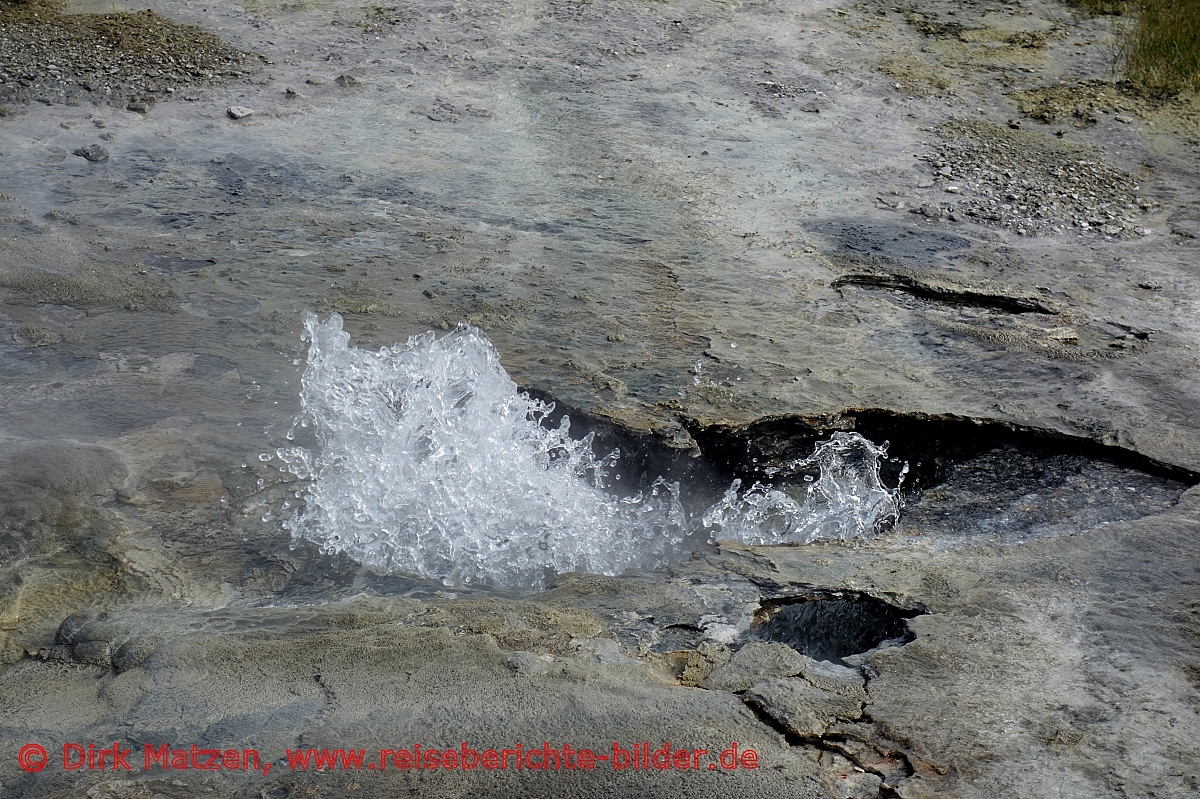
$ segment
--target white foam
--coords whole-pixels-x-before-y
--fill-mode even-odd
[[[703,514],[702,523],[718,537],[752,544],[809,543],[818,539],[839,539],[868,538],[898,521],[902,500],[899,487],[891,490],[880,479],[881,460],[886,456],[886,446],[877,446],[857,433],[835,432],[830,439],[818,443],[812,456],[793,461],[780,471],[785,474],[803,474],[816,468],[820,474],[809,482],[787,483],[783,490],[757,482],[747,490],[741,491],[742,480],[735,480],[722,499]],[[901,473],[901,483],[908,469],[906,464]]]
[[[303,321],[310,345],[301,393],[305,416],[314,424],[320,449],[315,453],[296,447],[277,451],[295,475],[309,480],[306,507],[287,523],[294,536],[315,541],[327,552],[343,552],[372,567],[444,578],[449,583],[490,583],[509,586],[539,586],[549,570],[616,574],[630,567],[653,568],[679,558],[686,525],[676,486],[660,481],[638,497],[619,498],[603,491],[614,456],[594,457],[591,436],[571,440],[568,417],[553,429],[540,423],[552,407],[521,393],[500,364],[499,354],[481,332],[465,325],[439,339],[431,332],[411,338],[406,344],[375,353],[351,347],[338,314],[322,324],[309,313]]]

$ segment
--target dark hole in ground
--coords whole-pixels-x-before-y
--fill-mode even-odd
[[[883,465],[881,475],[885,484],[895,486],[902,465],[909,465],[904,488],[910,493],[943,482],[952,466],[998,448],[1011,448],[1043,459],[1068,454],[1111,463],[1191,486],[1200,481],[1200,476],[1188,470],[1154,460],[1133,451],[1059,433],[1000,422],[947,415],[904,414],[882,409],[850,409],[833,417],[785,416],[770,418],[742,427],[688,425],[688,430],[714,468],[753,479],[751,464],[779,465],[811,452],[814,445],[835,430],[853,430],[878,445],[888,441],[889,461]]]
[[[646,489],[657,476],[681,483],[681,500],[689,515],[701,514],[721,498],[735,477],[743,480],[743,489],[759,481],[795,495],[803,480],[820,475],[815,465],[802,472],[788,467],[838,430],[856,432],[875,444],[888,443],[887,456],[879,462],[881,483],[892,489],[900,482],[901,471],[907,468],[903,484],[906,506],[900,519],[911,518],[913,530],[939,531],[939,542],[952,530],[958,545],[973,537],[987,538],[989,543],[1015,543],[1029,539],[1080,532],[1107,523],[1138,518],[1173,503],[1188,486],[1200,482],[1200,475],[1119,447],[1049,431],[990,420],[944,415],[905,414],[883,409],[849,409],[833,416],[772,416],[745,426],[701,425],[682,419],[700,452],[677,449],[659,435],[632,430],[618,423],[563,404],[548,394],[530,390],[529,394],[557,405],[545,423],[555,427],[565,413],[571,415],[571,437],[594,433],[593,451],[602,455],[617,447],[621,453],[605,490],[623,495]],[[926,492],[949,481],[953,482],[954,497],[929,494],[931,501],[922,503]],[[943,523],[951,513],[956,524]]]
[[[914,638],[906,625],[907,620],[922,613],[918,610],[902,609],[871,597],[859,595],[824,599],[803,598],[765,603],[751,632],[752,639],[782,643],[815,660],[846,665],[842,659],[866,652],[886,641],[906,643]]]

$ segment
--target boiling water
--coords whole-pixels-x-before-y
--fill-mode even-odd
[[[596,456],[592,435],[571,439],[569,417],[555,427],[544,422],[554,407],[520,392],[501,365],[498,352],[479,330],[465,325],[438,339],[432,331],[376,352],[351,347],[337,313],[324,322],[307,313],[304,322],[309,351],[301,389],[303,415],[297,424],[315,427],[316,448],[286,447],[276,451],[291,473],[307,483],[304,507],[285,523],[295,538],[312,540],[328,553],[344,553],[374,568],[441,578],[446,582],[538,587],[552,572],[579,571],[615,574],[632,567],[652,568],[684,558],[696,538],[717,537],[754,543],[807,542],[816,538],[869,536],[898,517],[900,495],[880,484],[878,470],[884,450],[855,434],[837,433],[810,457],[791,464],[792,470],[819,469],[820,477],[782,490],[758,484],[744,491],[736,480],[721,500],[695,521],[682,507],[679,484],[658,480],[638,495],[621,497],[607,489],[618,452]]]

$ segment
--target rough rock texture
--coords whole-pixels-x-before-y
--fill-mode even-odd
[[[737,796],[1188,797],[1197,791],[1200,730],[1200,498],[1190,486],[1200,478],[1198,99],[1147,100],[1109,75],[1104,22],[1053,0],[887,3],[520,0],[362,7],[313,2],[151,2],[152,16],[79,1],[60,7],[4,3],[0,18],[0,714],[0,796],[15,796]],[[292,540],[279,523],[303,498],[270,454],[294,439],[303,309],[342,313],[356,346],[375,347],[467,320],[489,334],[512,376],[634,454],[628,477],[684,476],[694,504],[776,461],[803,456],[820,431],[855,428],[892,441],[916,485],[896,528],[870,544],[766,548],[702,545],[691,561],[653,573],[564,576],[533,598],[375,573]],[[613,741],[721,750],[735,740],[760,754],[758,770],[438,773],[291,771],[286,749],[549,742],[611,750]],[[826,665],[751,642],[768,604],[863,594],[904,610],[913,640]],[[21,771],[21,745],[114,742],[259,748],[274,772]]]
[[[570,580],[534,599],[468,604],[449,599],[362,598],[299,609],[134,609],[64,622],[60,638],[74,647],[46,647],[0,676],[0,737],[6,742],[40,741],[53,752],[66,741],[118,741],[141,752],[147,741],[255,748],[276,765],[273,773],[132,773],[140,791],[166,791],[171,779],[197,790],[269,792],[280,786],[332,794],[343,786],[287,768],[285,750],[302,747],[377,749],[411,745],[454,747],[464,740],[486,747],[545,740],[611,751],[613,740],[715,749],[734,740],[759,752],[761,769],[720,775],[691,770],[636,775],[605,768],[586,774],[359,772],[352,776],[366,797],[407,789],[451,797],[479,793],[677,795],[873,795],[863,785],[887,784],[900,796],[1022,797],[1062,790],[1064,796],[1190,795],[1196,788],[1200,650],[1194,597],[1200,585],[1200,493],[1192,489],[1176,507],[1139,520],[1024,545],[952,552],[825,545],[777,548],[726,546],[704,550],[671,573],[605,578],[603,592],[593,580]],[[703,597],[739,583],[752,586],[762,602],[820,589],[861,592],[929,609],[909,623],[917,639],[870,655],[864,693],[841,667],[802,661],[803,675],[759,682],[744,697],[791,736],[785,740],[728,691],[678,687],[629,641],[630,607],[696,623],[710,611]],[[47,795],[97,786],[97,776],[55,769],[25,775],[11,758],[0,765],[6,795]],[[114,668],[92,656],[148,629],[162,636],[139,664]]]
[[[730,662],[710,674],[700,685],[705,689],[741,692],[765,679],[773,677],[789,677],[801,673],[805,667],[805,657],[794,650],[782,644],[751,642],[742,647],[732,658]]]

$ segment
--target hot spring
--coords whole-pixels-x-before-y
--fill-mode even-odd
[[[569,416],[550,424],[554,406],[520,391],[501,364],[499,353],[480,330],[464,325],[440,338],[432,331],[374,352],[353,347],[337,313],[322,322],[306,313],[303,338],[310,344],[301,387],[302,411],[295,424],[312,431],[315,445],[279,448],[274,453],[304,485],[301,505],[285,523],[295,540],[312,540],[326,554],[343,553],[372,568],[441,579],[444,583],[538,588],[556,573],[574,571],[615,574],[630,568],[651,569],[684,559],[697,543],[718,538],[756,544],[805,543],[824,538],[869,538],[896,523],[901,507],[900,487],[888,488],[879,477],[886,450],[855,433],[834,433],[809,455],[765,472],[763,481],[744,487],[741,479],[732,480],[721,499],[707,508],[686,508],[679,483],[656,477],[635,493],[617,490],[619,449],[597,455],[592,433],[573,439]]]

